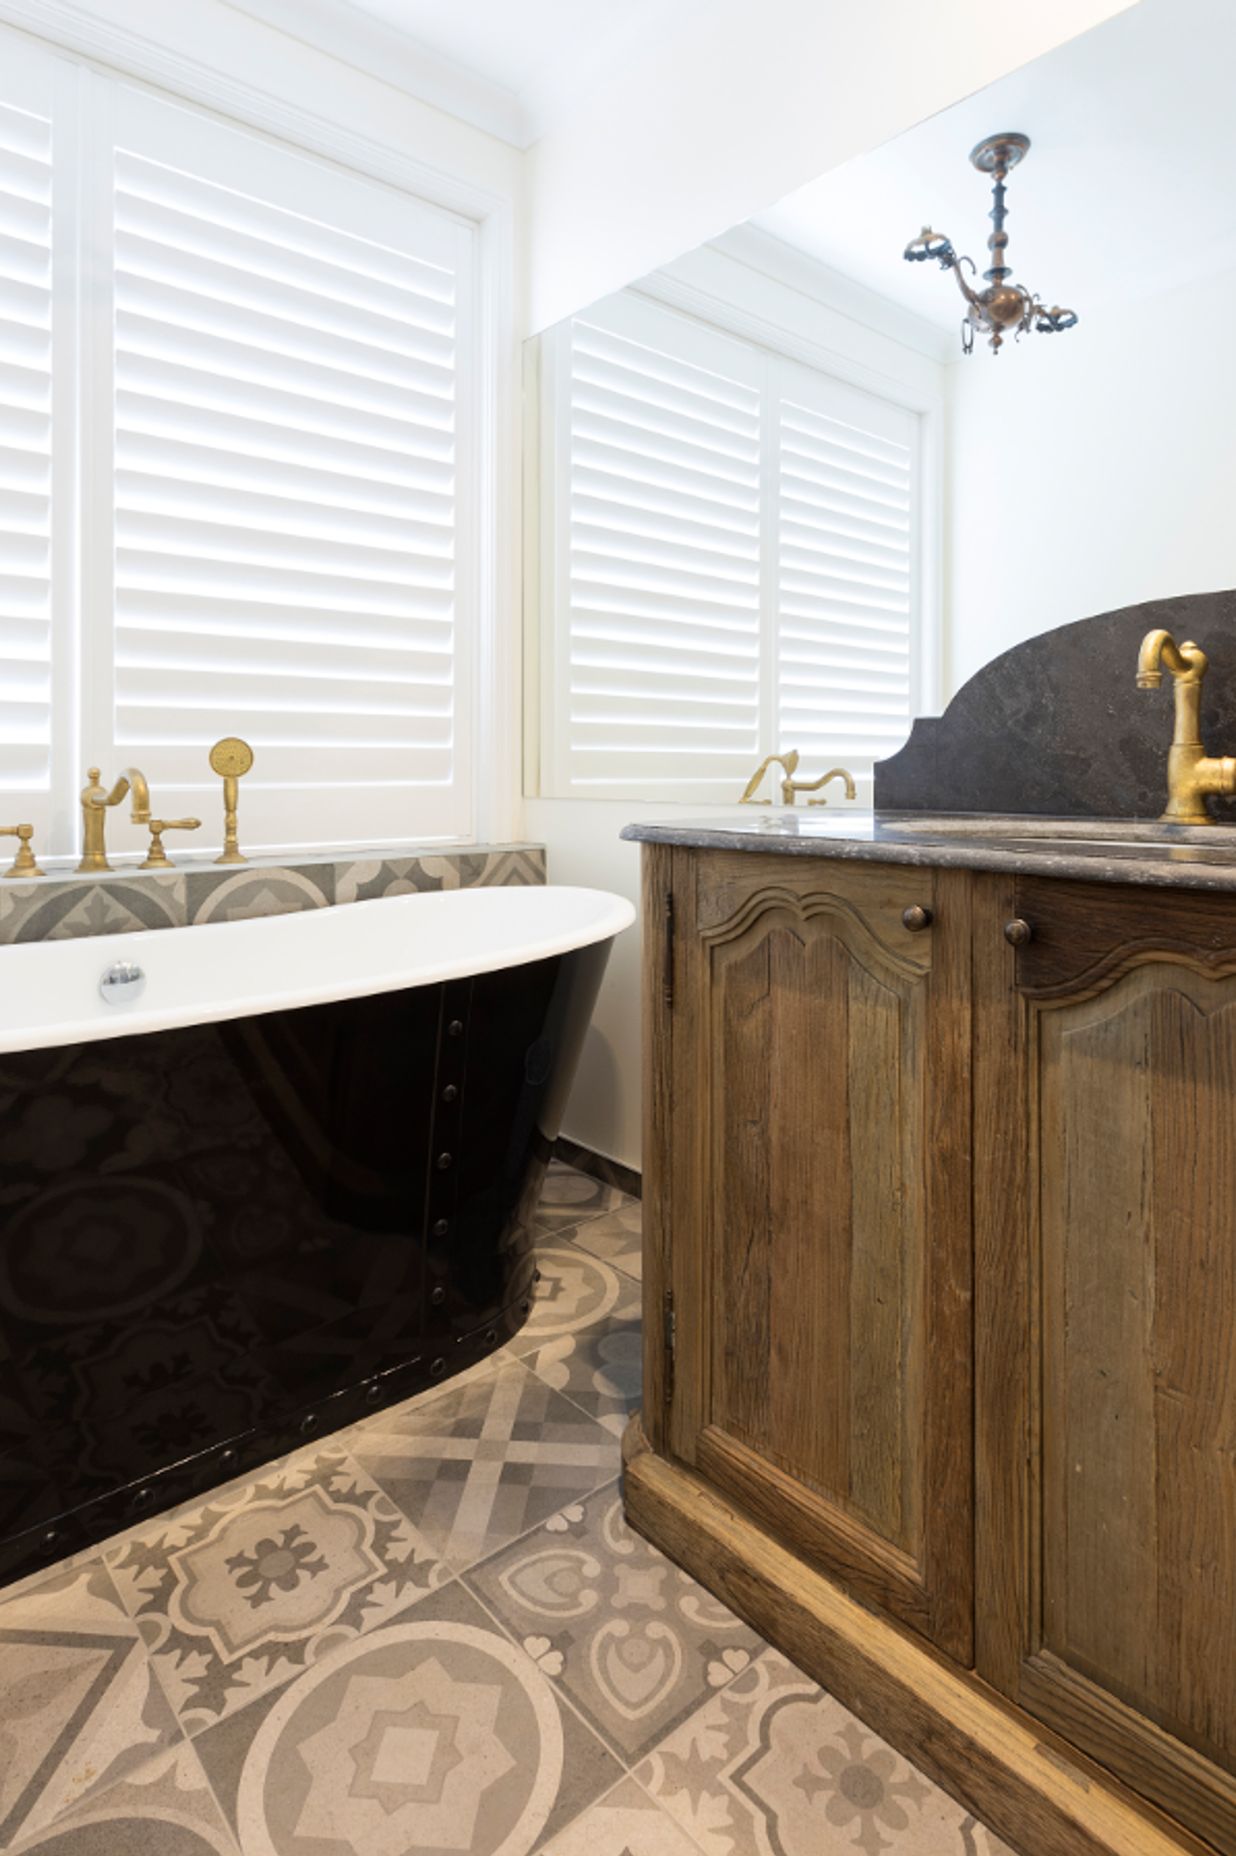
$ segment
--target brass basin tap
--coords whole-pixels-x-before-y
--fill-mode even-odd
[[[836,778],[843,781],[846,799],[853,802],[856,797],[856,787],[853,777],[846,769],[838,767],[809,782],[800,782],[789,780],[783,783],[783,791],[789,804],[795,804],[795,795],[799,792],[811,793],[819,792]],[[808,801],[809,805],[820,806],[827,804],[827,799],[822,796]]]
[[[100,768],[88,768],[88,781],[81,794],[82,818],[82,857],[77,867],[79,873],[96,873],[111,869],[106,854],[105,831],[106,809],[116,805],[132,792],[131,820],[136,824],[148,824],[150,820],[150,796],[146,778],[138,769],[130,767],[121,774],[110,793],[106,793],[100,782]]]
[[[1202,682],[1209,664],[1205,652],[1191,640],[1179,645],[1168,631],[1159,628],[1146,634],[1140,647],[1136,681],[1139,689],[1159,688],[1164,664],[1174,678],[1174,735],[1168,758],[1168,805],[1160,817],[1163,822],[1192,825],[1207,825],[1215,823],[1205,805],[1206,795],[1229,795],[1236,791],[1236,757],[1207,757],[1200,736],[1200,709]]]

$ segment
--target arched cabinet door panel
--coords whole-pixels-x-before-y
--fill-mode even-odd
[[[1226,1853],[1236,1851],[1236,897],[1025,880],[983,879],[975,909],[978,1514],[978,1670],[1010,1697]],[[1029,922],[1033,937],[1013,952],[1000,933],[1010,916]]]
[[[661,1182],[663,1282],[673,1301],[672,1386],[665,1345],[650,1350],[646,1418],[671,1451],[805,1557],[963,1661],[970,1660],[972,1603],[968,919],[969,879],[953,873],[753,853],[658,851],[646,860],[647,932],[663,931],[662,959],[650,961],[651,1172]]]

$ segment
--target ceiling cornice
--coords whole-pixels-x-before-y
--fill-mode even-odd
[[[526,149],[540,131],[530,111],[515,93],[491,82],[438,55],[348,0],[224,0],[232,9],[256,19],[309,46],[386,83],[517,148]]]

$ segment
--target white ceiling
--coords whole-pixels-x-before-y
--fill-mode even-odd
[[[1120,301],[1153,294],[1236,267],[1236,129],[1231,100],[1236,54],[1236,7],[1231,0],[1142,0],[1140,4],[885,145],[838,168],[756,217],[753,224],[942,328],[958,328],[963,305],[954,279],[934,265],[905,263],[904,244],[928,222],[986,270],[990,181],[969,166],[969,149],[988,134],[1018,130],[1031,136],[1032,150],[1008,181],[1009,258],[1015,280],[1086,319],[1118,311]],[[1180,341],[1227,340],[1223,304],[1203,305],[1180,329]]]
[[[673,16],[706,11],[707,0],[228,0],[235,7],[347,63],[393,83],[413,95],[521,148],[588,101],[589,89],[607,67],[657,40],[654,28]]]

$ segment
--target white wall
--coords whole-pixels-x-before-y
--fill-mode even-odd
[[[821,366],[832,356],[862,367],[872,387],[905,388],[926,404],[940,398],[943,372],[939,334],[930,326],[850,284],[842,289],[824,268],[790,254],[774,240],[741,235],[688,255],[646,282],[676,292],[674,300],[700,314],[713,310],[773,326],[790,343],[809,344]],[[639,957],[641,924],[637,923],[615,945],[568,1108],[564,1132],[576,1141],[631,1166],[639,1167],[641,1150]],[[525,800],[525,834],[547,845],[550,881],[608,888],[639,902],[639,846],[619,841],[621,827],[636,819],[699,817],[708,808],[630,800],[531,798]],[[778,270],[775,279],[755,264]]]
[[[1130,0],[1038,0],[1032,5],[994,7],[979,0],[702,0],[692,9],[677,9],[639,57],[625,60],[530,151],[530,329],[540,330],[742,221],[859,152],[870,149],[1124,9]]]
[[[949,694],[999,651],[1053,626],[1152,598],[1236,587],[1236,350],[1197,315],[1196,285],[1086,316],[1073,331],[1054,337],[1032,336],[997,357],[982,348],[945,369],[948,410],[945,678]],[[1235,274],[1209,279],[1202,294],[1210,305],[1232,301]]]

